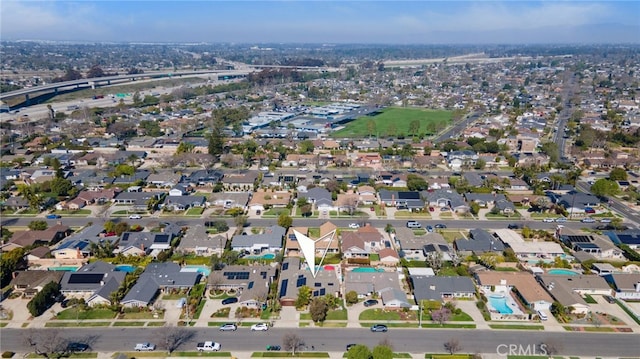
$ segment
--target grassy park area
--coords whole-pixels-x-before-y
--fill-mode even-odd
[[[367,116],[361,117],[353,121],[346,124],[344,128],[334,132],[332,136],[339,137],[359,137],[376,136],[381,137],[385,136],[392,137],[410,137],[415,133],[418,137],[434,134],[444,129],[450,124],[452,116],[452,112],[443,110],[434,110],[411,108],[401,108],[394,107],[385,109],[379,114],[373,117]],[[418,120],[419,126],[417,131],[411,131],[411,122]],[[371,120],[374,125],[371,125]]]

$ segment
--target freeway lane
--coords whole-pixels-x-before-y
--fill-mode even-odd
[[[424,225],[441,223],[446,225],[448,229],[469,229],[478,228],[489,229],[506,228],[511,223],[518,223],[533,229],[543,229],[552,230],[556,228],[556,223],[545,223],[540,220],[471,220],[467,219],[453,220],[414,219]],[[145,218],[138,220],[130,220],[125,217],[107,218],[114,221],[125,221],[131,224],[137,224],[146,225],[150,223],[167,222],[174,222],[181,226],[191,226],[204,223],[205,219],[198,219],[179,217]],[[71,227],[80,227],[85,225],[89,222],[96,224],[105,222],[106,218],[64,218],[58,219],[46,220],[49,224],[52,225],[58,222]],[[369,223],[378,228],[384,228],[388,223],[397,228],[404,227],[408,219],[367,219],[363,222]],[[2,226],[27,226],[31,221],[38,220],[44,220],[44,218],[24,217],[3,217],[1,222]],[[295,218],[293,222],[294,226],[318,227],[327,221],[323,219],[307,219]],[[249,218],[248,226],[263,227],[277,224],[277,218],[268,219],[262,218]],[[356,218],[337,219],[333,218],[329,220],[340,227],[347,227],[351,223],[360,223],[364,220]],[[585,224],[575,221],[562,223],[565,227],[575,229],[584,228]],[[234,226],[233,218],[217,218],[213,217],[206,220],[214,220],[221,219],[226,221],[230,226]]]
[[[183,329],[190,336],[177,350],[194,350],[197,341],[212,340],[219,341],[225,351],[261,351],[269,344],[282,344],[283,335],[294,332],[304,340],[308,348],[314,347],[318,351],[343,351],[347,343],[361,343],[373,347],[383,339],[388,339],[396,351],[417,353],[428,352],[442,352],[444,343],[452,339],[458,339],[464,352],[479,353],[496,353],[498,345],[519,345],[525,347],[553,341],[557,346],[559,354],[583,356],[637,356],[640,351],[640,337],[636,334],[610,333],[580,333],[562,332],[547,333],[536,331],[508,331],[459,329],[392,329],[387,333],[371,333],[367,328],[357,329],[339,328],[273,328],[266,332],[250,332],[248,328],[241,328],[236,332],[220,332],[211,328],[195,329]],[[94,351],[110,352],[131,350],[137,342],[151,341],[162,347],[162,338],[166,336],[168,328],[93,328],[89,330],[81,328],[59,328],[55,329],[38,329],[42,331],[58,331],[59,337],[74,340],[92,337],[90,344]],[[27,331],[19,329],[3,329],[0,344],[2,351],[9,350],[25,353],[29,348],[24,339]]]

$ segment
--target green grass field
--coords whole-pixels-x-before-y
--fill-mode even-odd
[[[373,120],[375,124],[372,135],[395,137],[402,136],[409,137],[412,135],[409,130],[410,123],[415,120],[419,120],[420,126],[417,135],[432,134],[444,129],[451,122],[452,112],[441,110],[432,110],[412,108],[398,108],[392,107],[384,110],[379,115],[372,117],[365,116],[357,119],[345,125],[345,128],[339,130],[332,133],[333,137],[366,137],[370,135],[369,126],[369,120]]]

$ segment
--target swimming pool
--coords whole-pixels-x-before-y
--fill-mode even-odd
[[[131,273],[135,271],[136,267],[132,265],[117,265],[115,269],[116,271],[120,271],[128,273]]]
[[[210,275],[211,270],[209,267],[202,265],[185,265],[181,270],[181,272],[198,272],[207,277]]]
[[[73,266],[59,266],[57,267],[49,267],[48,270],[51,271],[70,271],[74,272],[78,270],[79,267]]]
[[[490,295],[488,298],[489,303],[491,307],[501,314],[513,314],[513,309],[509,307],[505,296],[495,295]]]
[[[354,268],[352,271],[356,273],[367,273],[384,272],[384,269],[378,269],[370,267],[356,267],[358,268]]]
[[[576,272],[571,270],[565,269],[551,269],[546,273],[553,275],[564,275],[575,276],[580,274]]]

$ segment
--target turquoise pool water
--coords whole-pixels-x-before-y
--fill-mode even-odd
[[[508,306],[506,299],[504,296],[493,296],[493,295],[488,297],[489,304],[497,311],[501,314],[512,314],[513,310]]]
[[[276,255],[272,253],[268,253],[261,256],[254,255],[250,255],[245,257],[246,259],[250,259],[254,260],[261,259],[271,260],[275,259]]]
[[[384,272],[384,269],[378,269],[370,267],[357,267],[359,268],[355,268],[351,271],[358,273],[367,273]]]
[[[56,267],[49,267],[48,270],[51,271],[70,271],[75,272],[80,267],[72,266],[60,266]]]
[[[552,269],[547,272],[547,273],[553,275],[564,275],[575,276],[580,274],[576,272],[566,269]]]
[[[128,273],[131,273],[135,271],[136,267],[132,265],[117,265],[115,269],[116,271],[120,271]]]
[[[211,271],[210,267],[199,265],[185,265],[181,270],[181,271],[186,272],[198,272],[202,274],[202,275],[209,276]]]

